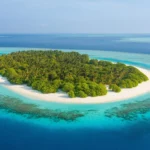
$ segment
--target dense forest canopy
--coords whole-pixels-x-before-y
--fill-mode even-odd
[[[116,92],[120,92],[122,88],[131,88],[136,86],[140,83],[148,80],[148,77],[138,70],[137,68],[120,63],[115,64],[107,61],[101,61],[94,59],[90,59],[88,55],[84,54],[81,55],[77,52],[64,52],[56,50],[54,51],[50,50],[46,51],[35,51],[32,50],[28,51],[24,51],[14,52],[10,54],[0,56],[0,74],[6,77],[11,83],[16,84],[26,84],[39,91],[43,93],[54,93],[60,90],[67,92],[70,97],[81,97],[107,95],[107,90],[105,85],[109,85],[109,89],[110,89]]]

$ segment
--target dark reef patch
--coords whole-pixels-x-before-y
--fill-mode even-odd
[[[120,119],[127,120],[135,120],[139,117],[143,118],[141,119],[146,119],[144,114],[148,113],[149,111],[150,113],[150,99],[144,99],[146,100],[133,102],[127,104],[123,104],[119,107],[114,107],[105,111],[105,116],[110,118],[115,117],[122,118]]]
[[[6,96],[0,95],[0,109],[2,109],[8,112],[13,113],[20,115],[22,115],[28,118],[43,118],[52,119],[54,121],[64,120],[65,121],[74,121],[79,118],[84,116],[86,112],[80,112],[76,110],[70,111],[63,111],[56,109],[57,110],[49,109],[40,108],[35,104],[29,104],[25,103],[22,101],[16,98],[12,98],[8,96]]]

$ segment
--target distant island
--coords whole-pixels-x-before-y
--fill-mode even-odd
[[[148,80],[148,77],[138,69],[132,66],[127,66],[121,63],[114,63],[107,61],[98,60],[94,59],[90,59],[87,54],[81,54],[77,52],[64,52],[56,50],[39,51],[30,50],[26,51],[13,52],[13,53],[0,56],[0,75],[7,78],[10,83],[20,85],[25,84],[43,93],[55,93],[59,90],[66,92],[71,98],[78,97],[84,98],[89,96],[94,97],[99,96],[106,95],[108,90],[107,87],[111,90],[115,92],[120,92],[122,88],[130,88],[138,86],[138,84]]]

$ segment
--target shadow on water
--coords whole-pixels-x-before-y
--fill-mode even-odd
[[[58,128],[56,129],[52,127],[48,128],[29,122],[24,122],[20,120],[11,119],[5,118],[0,119],[0,149],[4,150],[8,150],[12,149],[17,150],[34,150],[32,149],[41,150],[102,150],[140,150],[149,150],[150,146],[150,119],[142,116],[150,112],[150,99],[145,99],[145,100],[127,103],[128,104],[122,104],[116,107],[113,107],[105,111],[105,116],[109,118],[117,117],[125,121],[131,121],[132,123],[127,125],[120,128],[111,128],[111,123],[109,128],[86,127],[76,128]],[[34,118],[36,119],[41,118],[45,118],[50,119],[56,121],[62,120],[69,121],[74,121],[86,115],[91,112],[93,112],[99,115],[99,112],[94,110],[82,111],[65,111],[55,110],[40,108],[34,104],[27,104],[18,99],[6,96],[0,95],[0,109],[5,110],[10,113],[18,114],[28,118]],[[141,119],[138,118],[142,115]]]
[[[6,96],[0,95],[0,109],[2,109],[10,113],[13,113],[24,116],[28,118],[43,118],[50,119],[54,121],[64,120],[65,121],[74,121],[79,118],[84,116],[87,112],[81,112],[76,110],[70,111],[62,111],[58,109],[55,110],[51,109],[40,108],[35,104],[29,104],[25,103],[22,101],[16,98],[12,98],[8,96]]]
[[[119,105],[121,106],[111,108],[105,111],[105,116],[110,118],[114,117],[121,118],[123,120],[130,120],[130,121],[139,119],[140,117],[142,120],[146,120],[147,119],[145,115],[143,114],[146,114],[150,112],[150,100],[148,97],[147,99],[140,101],[133,102],[125,104]]]

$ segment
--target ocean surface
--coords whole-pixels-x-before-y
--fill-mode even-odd
[[[45,102],[38,100],[29,99],[24,96],[11,91],[0,85],[0,150],[81,150],[150,150],[150,92],[134,98],[112,103],[100,104],[63,104],[59,103]],[[59,49],[65,51],[77,51],[80,53],[89,54],[90,58],[105,60],[116,62],[120,62],[145,68],[150,70],[150,35],[128,35],[130,34],[122,35],[109,35],[67,34],[60,35],[56,34],[49,35],[0,35],[0,55],[22,50],[37,49],[35,50],[46,49]]]

